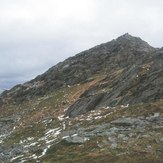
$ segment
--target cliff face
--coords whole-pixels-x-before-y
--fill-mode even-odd
[[[10,90],[3,92],[0,97],[0,162],[65,162],[65,160],[79,162],[89,162],[95,160],[99,162],[133,162],[162,162],[163,158],[162,142],[163,136],[162,128],[163,122],[163,49],[153,48],[144,41],[139,38],[126,34],[114,40],[97,46],[82,52],[56,65],[43,74],[38,76],[34,79],[21,85],[16,86]]]

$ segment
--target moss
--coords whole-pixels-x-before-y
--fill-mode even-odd
[[[42,124],[38,124],[36,125],[35,123],[35,125],[23,128],[20,129],[11,134],[11,136],[6,139],[5,144],[11,145],[17,143],[21,142],[19,141],[21,140],[25,140],[29,137],[32,137],[37,138],[43,135],[44,129],[45,131],[45,126]]]

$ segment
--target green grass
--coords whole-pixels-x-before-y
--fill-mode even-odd
[[[45,126],[42,124],[33,124],[35,125],[31,126],[19,129],[20,130],[15,130],[11,135],[11,136],[6,139],[5,142],[6,145],[10,145],[15,144],[20,142],[20,140],[25,140],[29,137],[32,137],[37,138],[42,136],[45,130]]]

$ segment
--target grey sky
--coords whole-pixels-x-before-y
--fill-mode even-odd
[[[109,41],[127,32],[135,36],[139,36],[150,44],[155,47],[159,47],[163,46],[163,0],[0,0],[0,81],[0,89],[7,89],[18,83],[22,83],[33,78],[37,75],[42,73],[52,66],[68,57],[98,44]]]

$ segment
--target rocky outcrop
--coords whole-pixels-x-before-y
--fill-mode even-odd
[[[101,92],[105,92],[104,95],[98,104],[93,108],[96,109],[104,107],[113,107],[119,105],[131,105],[139,103],[145,103],[158,100],[163,98],[163,53],[161,52],[156,52],[158,53],[153,53],[151,58],[144,59],[142,64],[135,64],[127,68],[122,69],[122,72],[120,68],[118,73],[109,74],[108,73],[106,78],[102,81],[85,91],[79,100],[82,105],[82,109],[83,111],[87,110],[86,104],[88,104],[88,103],[85,99],[89,99],[89,95],[91,98],[95,98],[98,93]],[[72,116],[78,115],[79,112],[84,113],[81,111],[81,107],[78,107],[75,102],[68,110],[66,115]]]
[[[67,111],[65,116],[75,117],[75,116],[85,113],[89,111],[94,110],[101,101],[104,95],[105,94],[99,94],[92,96],[88,97],[84,97],[81,99],[80,99],[73,104],[73,105],[69,107],[68,111]]]

